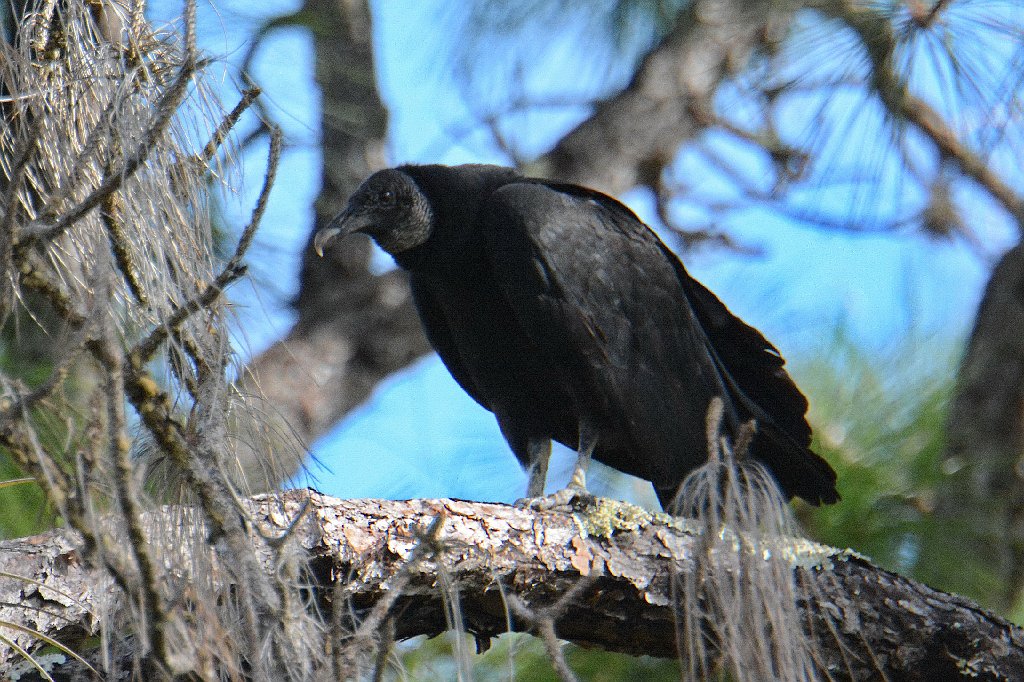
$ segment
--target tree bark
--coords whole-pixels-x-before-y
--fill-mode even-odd
[[[993,569],[1001,589],[989,590],[991,607],[1007,613],[1017,604],[1024,581],[1024,243],[1009,250],[996,266],[986,288],[957,379],[947,425],[946,465],[951,474],[939,491],[936,514],[948,529],[954,529],[925,550],[925,569],[932,557],[950,549],[950,543],[957,543],[956,556],[967,550],[983,565]],[[954,585],[957,590],[969,586]]]
[[[538,614],[570,592],[570,599],[552,611],[559,638],[633,655],[676,657],[677,609],[688,608],[673,591],[674,581],[700,559],[700,538],[680,519],[637,517],[605,533],[583,534],[579,520],[570,515],[451,500],[338,500],[308,490],[254,498],[252,508],[257,527],[276,536],[289,528],[306,504],[305,514],[291,530],[291,541],[306,552],[321,606],[363,619],[391,617],[397,639],[446,630],[445,599],[457,599],[466,628],[482,646],[506,629],[531,630],[527,619],[510,616],[507,601],[513,595]],[[793,564],[798,578],[812,586],[815,597],[801,606],[817,645],[821,672],[836,680],[1001,680],[1024,679],[1024,631],[963,598],[939,592],[875,566],[856,554],[795,540]],[[0,543],[0,570],[23,578],[0,577],[0,620],[28,626],[74,646],[98,627],[97,605],[106,601],[110,588],[95,589],[78,559],[77,540],[68,532],[56,531],[37,537]],[[28,648],[36,641],[24,631],[3,633]],[[349,597],[344,603],[331,603],[342,592]],[[70,675],[58,667],[55,676]],[[9,648],[2,658],[13,661]]]

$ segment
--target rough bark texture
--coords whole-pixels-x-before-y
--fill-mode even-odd
[[[959,373],[947,425],[948,439],[945,457],[952,474],[941,492],[937,512],[945,521],[960,522],[953,527],[966,529],[971,537],[956,534],[960,552],[980,553],[994,569],[1004,589],[1003,594],[993,595],[991,604],[1008,612],[1019,599],[1024,577],[1024,379],[1024,243],[1007,252],[994,270],[986,289]],[[939,553],[945,549],[940,546],[933,549]]]
[[[113,592],[102,593],[97,588],[94,574],[83,565],[80,552],[81,540],[71,531],[51,531],[42,535],[0,542],[0,624],[15,624],[63,641],[76,642],[97,631],[100,624],[98,610]],[[39,644],[39,640],[30,633],[13,630],[0,625],[0,635],[27,649]],[[0,646],[0,671],[19,659],[8,646]]]
[[[305,491],[293,491],[280,498],[256,498],[253,515],[265,529],[280,534],[309,500],[305,517],[294,527],[292,539],[308,553],[322,603],[328,610],[335,595],[344,594],[343,614],[367,614],[379,600],[397,596],[390,608],[397,638],[436,634],[447,628],[443,600],[456,592],[466,627],[481,643],[507,630],[508,611],[504,595],[516,595],[535,611],[550,605],[582,580],[587,582],[555,617],[558,637],[611,651],[676,657],[676,612],[673,577],[693,569],[698,539],[683,523],[637,517],[609,525],[613,532],[584,534],[575,517],[556,513],[540,513],[500,505],[444,500],[340,500]],[[1024,631],[960,597],[942,593],[882,569],[851,553],[796,543],[794,565],[800,579],[812,585],[817,596],[804,605],[820,652],[819,664],[832,679],[949,680],[1024,680]],[[1,620],[24,624],[73,644],[98,624],[89,614],[107,596],[90,591],[70,535],[55,532],[34,538],[0,544],[0,569],[26,578],[0,577]],[[24,632],[6,633],[27,646],[34,640]],[[529,630],[529,624],[513,618],[512,628]],[[345,580],[343,593],[333,582]],[[454,585],[446,595],[442,584]]]

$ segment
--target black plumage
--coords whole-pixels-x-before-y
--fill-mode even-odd
[[[838,501],[835,473],[825,460],[809,450],[811,432],[805,418],[807,401],[785,371],[780,353],[756,330],[732,315],[716,296],[688,275],[678,258],[623,204],[604,194],[583,187],[524,177],[509,169],[482,165],[410,165],[377,172],[351,197],[347,209],[314,239],[318,250],[336,235],[366,232],[410,274],[414,299],[429,340],[459,384],[480,404],[495,414],[502,432],[518,459],[526,466],[545,459],[550,439],[592,452],[598,461],[652,482],[663,505],[668,505],[685,476],[707,460],[705,414],[715,395],[724,398],[724,426],[735,434],[744,421],[756,419],[758,429],[750,453],[770,469],[787,497],[798,496],[813,504]]]

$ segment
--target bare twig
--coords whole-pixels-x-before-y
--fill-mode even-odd
[[[139,278],[132,254],[132,250],[125,235],[122,220],[123,214],[122,210],[123,205],[118,196],[117,192],[111,192],[108,196],[104,197],[101,202],[100,216],[107,231],[108,239],[117,266],[135,299],[142,305],[148,305],[148,297]]]
[[[282,145],[282,134],[279,128],[275,126],[270,126],[270,144],[267,163],[267,168],[264,178],[264,182],[249,222],[243,230],[235,251],[227,267],[238,267],[252,243],[256,231],[265,212],[270,192],[275,182],[280,160]]]
[[[47,273],[41,271],[32,263],[31,258],[27,258],[20,263],[20,284],[42,294],[53,307],[62,320],[73,328],[80,328],[87,323],[87,317],[85,313],[79,310],[69,295],[61,287],[59,283],[52,280]]]
[[[274,182],[280,158],[281,146],[281,134],[278,128],[273,128],[271,136],[271,142],[267,170],[262,188],[250,221],[243,231],[234,253],[215,280],[207,285],[199,295],[176,307],[163,323],[156,327],[133,347],[132,353],[142,362],[148,361],[162,343],[194,313],[211,305],[222,293],[227,286],[240,278],[247,271],[242,261],[252,242],[265,210],[268,198]]]
[[[194,158],[195,162],[205,166],[212,160],[214,156],[227,139],[230,132],[234,127],[244,112],[248,110],[257,99],[261,92],[260,88],[252,86],[242,90],[242,97],[232,110],[225,116],[204,147]]]
[[[928,28],[932,26],[938,18],[941,13],[949,6],[952,0],[935,0],[931,7],[925,8],[925,0],[910,0],[907,4],[909,6],[911,17],[916,24],[923,28]]]
[[[373,678],[374,682],[384,682],[387,666],[387,661],[394,647],[395,642],[394,635],[394,621],[392,617],[388,617],[380,628],[381,636],[377,646],[377,654],[374,669],[374,674]]]
[[[57,364],[44,381],[28,392],[16,394],[15,398],[0,399],[0,426],[14,421],[21,418],[31,409],[51,395],[54,390],[64,381],[78,358],[82,350],[80,343],[73,342],[68,344],[68,349],[61,361]]]
[[[74,515],[69,505],[77,507],[81,504],[72,493],[73,488],[71,479],[50,457],[41,446],[35,433],[31,428],[24,427],[31,422],[27,409],[23,408],[21,423],[0,424],[0,442],[11,454],[22,469],[31,474],[44,489],[50,502],[63,514],[70,516]]]
[[[154,563],[146,533],[142,527],[142,510],[139,504],[132,464],[130,460],[130,444],[126,432],[126,420],[124,406],[124,373],[121,351],[115,348],[109,330],[104,330],[103,338],[88,343],[91,353],[106,371],[106,385],[108,458],[114,472],[115,498],[120,508],[121,522],[127,526],[130,550],[139,574],[139,590],[143,608],[140,615],[143,619],[147,642],[153,649],[159,662],[164,665],[170,658],[164,629],[168,621],[164,601],[160,594],[159,573]]]
[[[531,623],[544,642],[545,648],[559,678],[564,682],[574,682],[578,679],[566,661],[562,644],[559,640],[555,631],[556,621],[564,616],[567,609],[596,579],[597,573],[582,577],[567,590],[551,605],[541,608],[530,608],[518,595],[507,595],[507,602],[515,614]]]
[[[199,310],[207,308],[219,298],[227,286],[242,277],[247,269],[243,265],[229,268],[225,268],[212,283],[210,283],[196,296],[176,307],[163,323],[153,329],[148,335],[138,342],[132,350],[132,355],[137,357],[139,364],[143,363],[151,359],[159,347],[167,338],[171,334],[192,315]]]

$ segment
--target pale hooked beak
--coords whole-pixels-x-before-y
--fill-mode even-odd
[[[341,233],[341,228],[327,227],[316,232],[313,241],[313,247],[318,256],[323,257],[324,247]]]
[[[342,238],[351,234],[363,231],[372,226],[372,221],[369,217],[356,214],[346,210],[333,219],[327,226],[316,232],[313,239],[313,247],[318,256],[323,257],[324,250],[330,242],[338,238]]]

